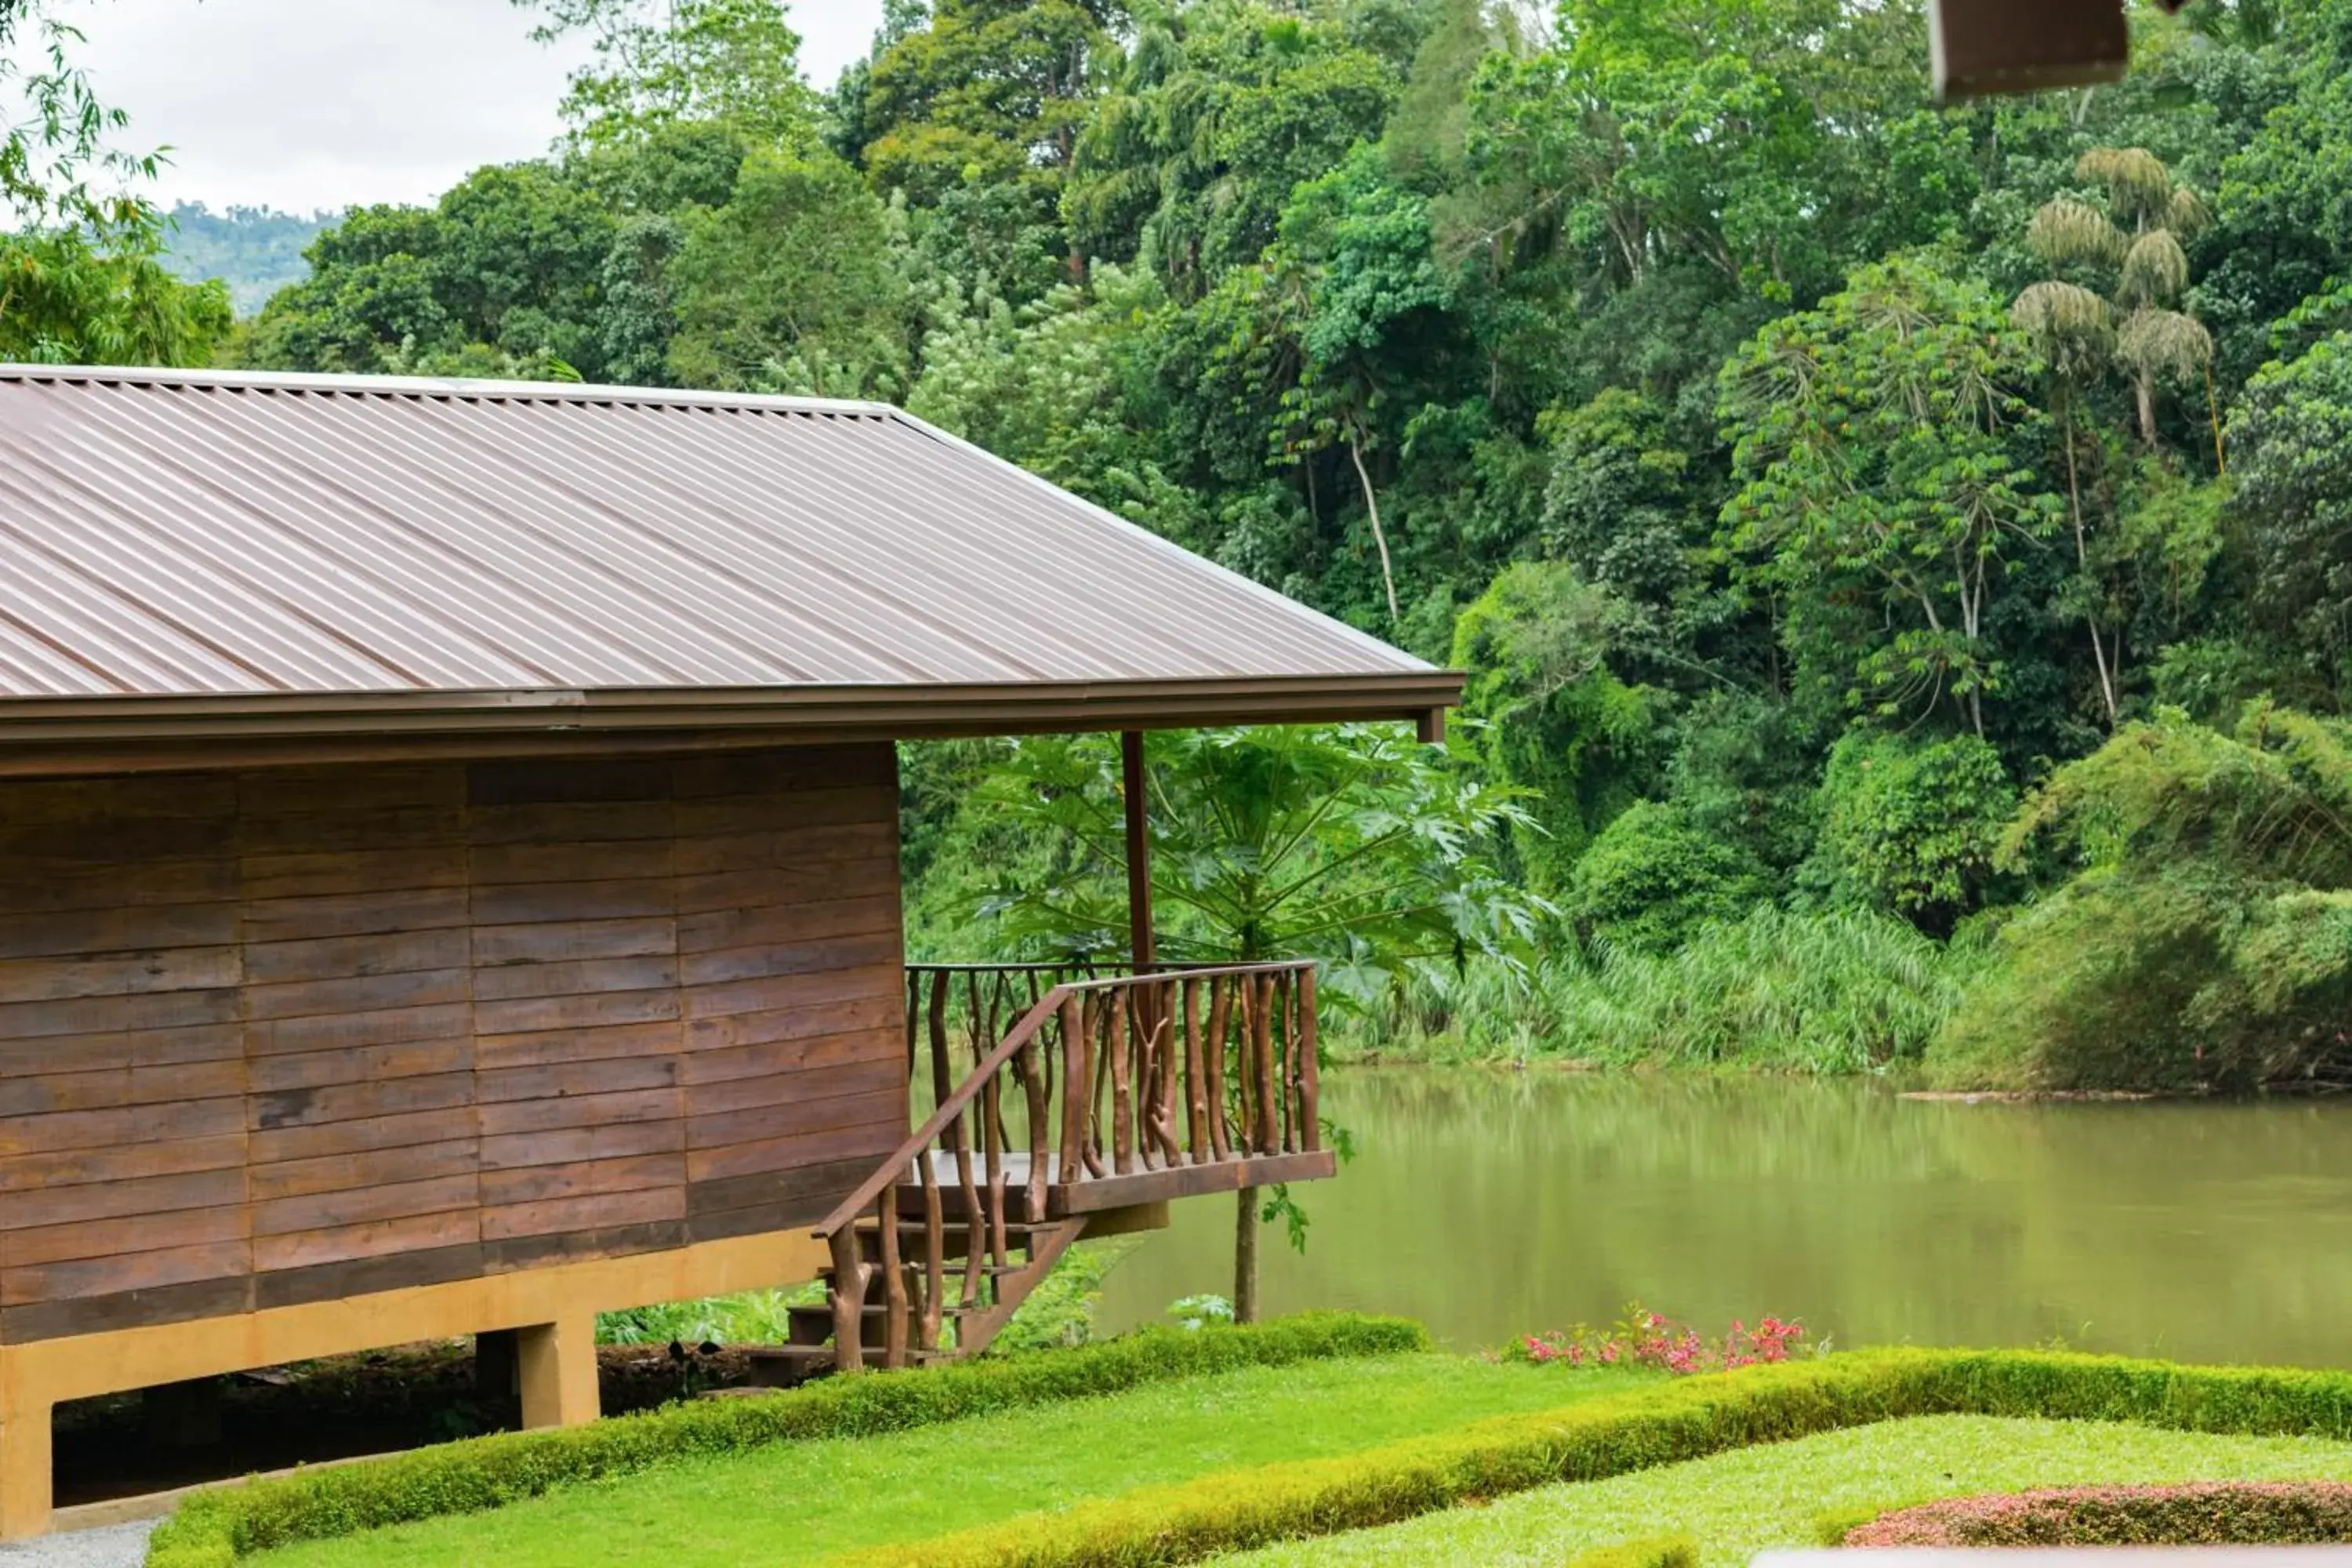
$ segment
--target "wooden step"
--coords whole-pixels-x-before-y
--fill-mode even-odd
[[[1003,1226],[1008,1234],[1045,1229],[1061,1222],[1050,1219],[1028,1219],[1008,1211]],[[960,1216],[949,1215],[942,1218],[942,1231],[952,1233],[990,1228],[984,1216],[978,1221],[969,1222]],[[911,1216],[901,1215],[897,1227],[901,1235],[924,1235],[928,1228],[927,1221],[919,1215]],[[879,1236],[879,1222],[869,1215],[856,1220],[856,1229],[863,1236]]]
[[[832,1324],[834,1309],[830,1305],[807,1307],[794,1307],[788,1309],[788,1314],[804,1314],[808,1321],[814,1322],[820,1316],[828,1327]],[[971,1314],[990,1310],[986,1305],[966,1306],[951,1303],[942,1306],[942,1315],[948,1317]],[[889,1310],[887,1304],[867,1303],[857,1310],[863,1317],[880,1317],[886,1315]]]
[[[1032,1265],[1022,1249],[1007,1249],[1023,1254],[1024,1261],[999,1264],[982,1262],[980,1272],[984,1276],[1003,1277],[1024,1273]],[[961,1279],[967,1272],[966,1262],[959,1258],[943,1268],[943,1277],[950,1281]],[[919,1279],[927,1272],[920,1259],[902,1259],[901,1266]],[[831,1293],[835,1284],[835,1272],[828,1268],[820,1270],[816,1278]],[[869,1261],[869,1291],[878,1284],[878,1264]]]

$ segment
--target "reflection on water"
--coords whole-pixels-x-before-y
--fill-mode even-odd
[[[1265,1232],[1263,1300],[1270,1314],[1317,1306],[1403,1312],[1461,1348],[1490,1345],[1517,1331],[1612,1318],[1631,1300],[1717,1330],[1734,1315],[1794,1314],[1840,1343],[2027,1344],[2061,1337],[2078,1347],[2213,1361],[2352,1365],[2352,1104],[2047,1104],[1909,1102],[1872,1085],[1833,1081],[1375,1069],[1328,1076],[1324,1108],[1356,1136],[1360,1156],[1336,1181],[1299,1188],[1314,1220],[1306,1257]],[[1115,1331],[1153,1317],[1176,1296],[1231,1289],[1232,1202],[1203,1198],[1176,1205],[1173,1225],[1119,1266],[1104,1303],[1103,1328]]]

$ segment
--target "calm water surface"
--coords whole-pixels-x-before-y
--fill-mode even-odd
[[[2352,1365],[2352,1105],[2317,1103],[2040,1105],[1907,1101],[1868,1083],[1361,1068],[1326,1077],[1325,1110],[1355,1133],[1360,1157],[1336,1181],[1297,1188],[1313,1217],[1307,1255],[1292,1256],[1276,1228],[1263,1233],[1263,1300],[1268,1313],[1325,1306],[1404,1313],[1464,1349],[1576,1321],[1608,1321],[1631,1300],[1717,1330],[1733,1316],[1796,1315],[1839,1343],[2030,1344],[2059,1338],[2082,1348],[2216,1361]],[[1115,1331],[1155,1317],[1174,1297],[1230,1289],[1233,1204],[1209,1198],[1176,1205],[1173,1223],[1118,1267],[1103,1304],[1103,1327]]]

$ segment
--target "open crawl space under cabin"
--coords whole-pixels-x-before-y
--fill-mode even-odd
[[[1312,967],[1156,969],[1144,883],[1131,965],[908,967],[901,948],[897,740],[1357,718],[1437,722],[1459,680],[1230,574],[894,409],[870,405],[554,385],[0,366],[0,1538],[41,1533],[51,1521],[51,1412],[58,1402],[436,1337],[492,1335],[511,1353],[527,1425],[595,1415],[594,1312],[825,1278],[829,1305],[798,1310],[774,1380],[833,1365],[901,1364],[983,1345],[1041,1272],[1080,1234],[1162,1223],[1170,1199],[1331,1173],[1317,1134]]]

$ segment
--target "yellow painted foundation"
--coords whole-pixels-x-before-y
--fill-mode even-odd
[[[797,1283],[814,1277],[825,1259],[825,1248],[805,1231],[706,1242],[677,1250],[541,1268],[501,1275],[212,1319],[0,1347],[0,1541],[37,1536],[48,1531],[52,1506],[51,1414],[58,1403],[280,1363],[507,1329],[519,1330],[525,1424],[533,1426],[582,1424],[599,1414],[593,1322],[596,1312]]]

